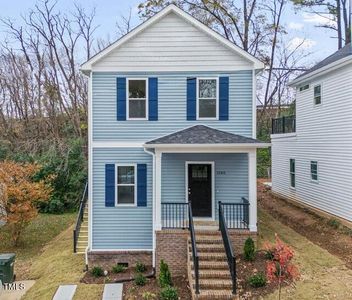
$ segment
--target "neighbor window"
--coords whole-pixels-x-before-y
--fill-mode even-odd
[[[117,204],[120,205],[134,205],[135,203],[136,196],[135,179],[135,166],[133,165],[117,165],[116,169],[117,171],[117,194],[116,192],[117,198]]]
[[[309,89],[309,84],[299,87],[299,91],[301,92]]]
[[[295,188],[295,159],[290,159],[290,186],[293,188]]]
[[[143,120],[147,118],[147,83],[146,79],[129,79],[128,82],[128,119],[139,119]]]
[[[311,180],[316,181],[318,181],[318,162],[316,161],[311,161],[310,164],[311,176]]]
[[[318,85],[314,86],[314,104],[317,105],[321,104],[321,85]]]
[[[198,119],[217,119],[217,79],[198,79]]]

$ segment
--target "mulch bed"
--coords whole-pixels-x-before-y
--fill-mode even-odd
[[[352,269],[352,229],[346,227],[341,224],[337,223],[337,228],[335,228],[329,224],[329,219],[323,217],[317,214],[313,211],[290,202],[275,196],[261,183],[266,181],[264,178],[258,181],[258,206],[274,217],[282,223],[288,226],[317,245],[343,260],[348,268]]]
[[[159,299],[160,288],[156,278],[151,278],[147,280],[146,285],[142,286],[138,286],[133,282],[128,282],[124,284],[123,291],[123,300],[138,300],[143,299],[143,293],[147,292],[155,294],[155,299]],[[190,289],[187,277],[173,277],[173,281],[174,287],[176,287],[178,291],[179,299],[186,300],[191,300],[192,298]]]
[[[82,278],[80,282],[90,284],[102,284],[109,283],[122,282],[129,281],[134,279],[136,273],[134,269],[132,268],[127,268],[124,272],[118,273],[117,274],[110,271],[109,271],[107,276],[98,277],[94,277],[89,271],[85,273],[84,277]],[[152,275],[153,271],[152,267],[147,267],[147,271],[142,274],[147,277]]]

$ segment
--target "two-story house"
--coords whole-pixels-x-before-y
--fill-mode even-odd
[[[77,249],[87,253],[89,265],[102,265],[111,266],[115,263],[126,263],[133,266],[138,260],[157,269],[162,258],[170,265],[172,274],[188,274],[193,282],[192,287],[200,293],[214,289],[226,294],[234,286],[219,228],[219,217],[225,220],[233,243],[240,249],[248,235],[256,239],[257,225],[256,173],[256,148],[268,146],[256,140],[256,74],[264,68],[263,63],[258,60],[174,5],[170,5],[130,32],[82,65],[82,72],[89,77],[89,150],[88,227],[87,248],[82,239]],[[218,286],[209,284],[211,279],[218,281],[221,271],[225,284]],[[210,280],[202,281],[199,274],[206,271]],[[212,267],[220,273],[209,272]],[[213,253],[217,251],[222,252],[217,256]]]
[[[307,206],[308,205],[319,213],[327,214],[331,217],[338,217],[352,222],[352,49],[350,43],[301,75],[291,82],[292,87],[296,88],[296,116],[292,116],[273,120],[272,149],[272,189],[275,194]]]

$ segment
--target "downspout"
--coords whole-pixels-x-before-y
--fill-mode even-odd
[[[156,264],[156,245],[155,226],[155,154],[153,151],[149,150],[144,147],[145,148],[143,148],[146,153],[152,155],[153,159],[152,181],[152,206],[153,204],[152,211],[152,216],[153,228],[153,232],[152,236],[153,236],[152,244],[153,248],[152,263],[154,272],[155,272]]]
[[[88,271],[88,254],[89,244],[85,249],[85,271]]]

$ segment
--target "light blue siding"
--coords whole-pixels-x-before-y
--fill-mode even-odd
[[[93,249],[152,249],[152,156],[144,152],[142,148],[93,148],[93,215],[92,219],[93,230],[92,234]],[[126,163],[147,164],[147,207],[105,207],[105,164],[113,164],[115,163]]]
[[[147,141],[196,124],[204,124],[222,130],[246,136],[251,137],[252,133],[252,71],[239,71],[230,73],[211,72],[201,73],[135,73],[97,72],[93,73],[93,140],[98,141]],[[217,77],[219,76],[229,76],[229,120],[197,121],[187,121],[187,106],[186,102],[187,82],[187,77]],[[158,121],[116,121],[116,79],[118,76],[125,77],[158,77]]]
[[[186,192],[185,181],[186,171],[185,169],[186,161],[213,161],[215,170],[215,207],[217,212],[217,205],[218,201],[229,202],[240,202],[242,197],[248,197],[248,155],[244,153],[228,154],[216,153],[218,154],[168,154],[170,153],[162,155],[162,177],[161,190],[162,202],[185,202]]]

